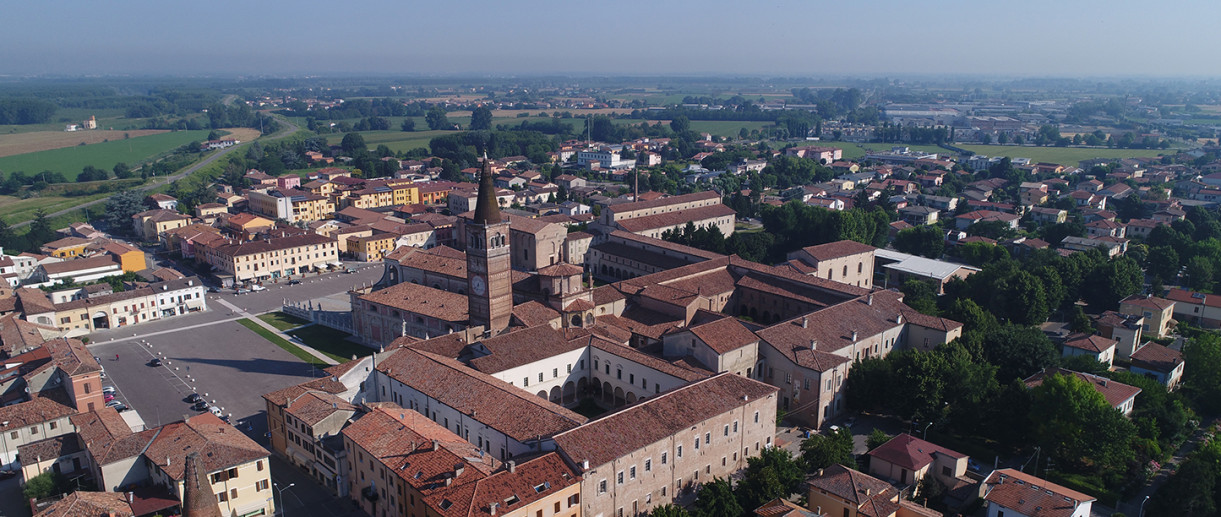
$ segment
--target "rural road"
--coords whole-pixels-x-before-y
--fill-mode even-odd
[[[163,177],[160,181],[156,181],[142,185],[133,190],[139,192],[148,191],[163,184],[172,182],[187,176],[212,163],[224,156],[244,146],[239,145],[227,148],[213,154],[193,165],[171,175]],[[259,139],[266,141],[279,140],[295,133],[300,128],[282,116],[273,115],[283,127],[277,133]],[[106,202],[111,196],[109,196],[80,204],[70,208],[46,214],[46,218],[54,218],[78,210],[83,209]],[[32,221],[24,221],[12,225],[12,229],[27,226]],[[226,103],[232,102],[237,96],[231,95],[225,98]]]

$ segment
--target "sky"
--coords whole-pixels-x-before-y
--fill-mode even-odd
[[[249,75],[272,76],[330,75],[523,76],[540,75],[605,76],[832,76],[877,77],[945,75],[1068,77],[1221,77],[1221,32],[1214,27],[1221,12],[1219,1],[1040,0],[996,1],[992,0],[682,1],[671,0],[596,2],[577,0],[464,1],[358,0],[351,1],[273,0],[187,2],[171,0],[6,2],[0,18],[0,75]]]

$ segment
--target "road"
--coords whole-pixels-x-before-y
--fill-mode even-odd
[[[135,188],[136,192],[145,192],[166,183],[176,181],[185,177],[212,163],[226,155],[245,146],[234,146],[219,151],[197,163],[180,171],[145,184]],[[282,139],[297,132],[299,127],[286,119],[277,115],[273,115],[284,127],[275,134],[258,139],[269,141]],[[47,214],[48,218],[56,217],[103,203],[109,200],[110,196],[77,205],[67,209],[61,210]],[[12,225],[13,228],[18,228],[28,225],[32,221],[24,221]],[[236,98],[235,94],[224,97],[226,101],[231,102]]]

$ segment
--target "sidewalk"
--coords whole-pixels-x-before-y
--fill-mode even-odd
[[[286,334],[257,317],[223,299],[218,299],[215,300],[226,307],[233,312],[238,314],[254,322],[265,329],[277,335],[313,356],[329,365],[337,365],[339,362],[316,350],[306,345],[293,337]]]

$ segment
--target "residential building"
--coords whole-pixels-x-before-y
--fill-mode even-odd
[[[152,283],[148,286],[104,295],[80,298],[54,303],[44,292],[34,289],[19,289],[17,293],[27,320],[42,325],[56,327],[68,337],[84,335],[101,328],[115,328],[207,310],[204,284],[194,277]]]
[[[156,209],[138,213],[132,216],[133,224],[133,229],[138,238],[145,242],[157,241],[160,235],[166,231],[185,226],[191,222],[191,217],[174,211],[162,209]]]
[[[1142,345],[1142,335],[1145,324],[1143,316],[1137,315],[1122,314],[1114,311],[1105,311],[1093,320],[1101,336],[1116,340],[1116,353],[1120,358],[1127,359]]]
[[[1059,517],[1089,517],[1095,498],[1028,474],[1008,468],[993,471],[980,486],[980,497],[985,501],[987,517],[1003,517],[1007,515]]]
[[[1081,355],[1087,356],[1098,362],[1106,364],[1108,367],[1112,366],[1116,353],[1118,341],[1096,334],[1089,335],[1081,334],[1073,334],[1068,337],[1063,344],[1062,351],[1062,357],[1071,357]]]
[[[155,193],[146,197],[145,202],[150,208],[177,211],[178,200],[171,196],[159,193]]]
[[[335,202],[328,197],[314,194],[306,191],[295,189],[268,189],[264,190],[251,190],[247,192],[249,210],[254,213],[272,219],[284,220],[290,222],[311,222],[330,218],[335,212]]]
[[[587,254],[593,241],[593,235],[585,232],[578,231],[566,233],[564,243],[562,246],[561,261],[566,263],[583,266],[585,262]]]
[[[1033,388],[1042,384],[1045,378],[1051,375],[1072,375],[1083,381],[1088,383],[1097,391],[1102,394],[1106,401],[1114,408],[1126,416],[1130,416],[1133,410],[1136,396],[1140,393],[1141,389],[1097,375],[1058,368],[1051,368],[1036,373],[1025,379],[1024,382],[1028,388]]]
[[[364,236],[351,236],[347,238],[346,249],[357,261],[370,262],[381,261],[384,255],[396,248],[396,241],[400,236],[394,233],[375,231],[371,231],[370,235]]]
[[[917,484],[927,476],[932,475],[934,479],[944,487],[948,487],[950,491],[973,484],[966,476],[968,459],[966,455],[915,437],[907,433],[901,433],[885,443],[868,452],[869,460],[869,475],[897,482],[899,486]]]
[[[310,233],[283,237],[270,237],[266,239],[237,243],[231,241],[211,245],[203,249],[202,255],[205,261],[215,268],[217,277],[226,285],[295,275],[340,264],[337,245],[334,239]]]
[[[934,517],[940,514],[902,498],[899,492],[891,484],[861,472],[837,464],[820,470],[806,482],[807,496],[807,508],[820,515],[854,517]]]
[[[1167,299],[1174,302],[1173,316],[1178,321],[1190,322],[1199,326],[1212,329],[1221,328],[1221,295],[1212,295],[1205,293],[1191,291],[1180,288],[1170,288],[1166,295]]]
[[[926,206],[909,206],[899,210],[901,220],[902,220],[913,226],[922,226],[934,224],[938,221],[939,210]]]
[[[936,260],[885,249],[877,249],[874,253],[876,258],[875,271],[879,278],[875,279],[874,286],[884,288],[901,286],[906,280],[913,278],[933,282],[939,294],[943,292],[945,284],[956,278],[964,278],[980,270],[978,268],[946,261]]]
[[[69,259],[84,255],[88,246],[94,242],[90,239],[70,236],[48,242],[42,245],[39,250],[42,254],[57,258],[65,259]]]
[[[1175,389],[1181,381],[1185,365],[1181,352],[1153,342],[1147,342],[1130,356],[1131,364],[1129,370],[1133,373],[1149,377],[1164,385],[1169,389]]]
[[[1169,335],[1174,310],[1175,302],[1173,301],[1148,295],[1131,295],[1120,302],[1119,313],[1139,315],[1144,317],[1143,333],[1154,338],[1163,338]]]

